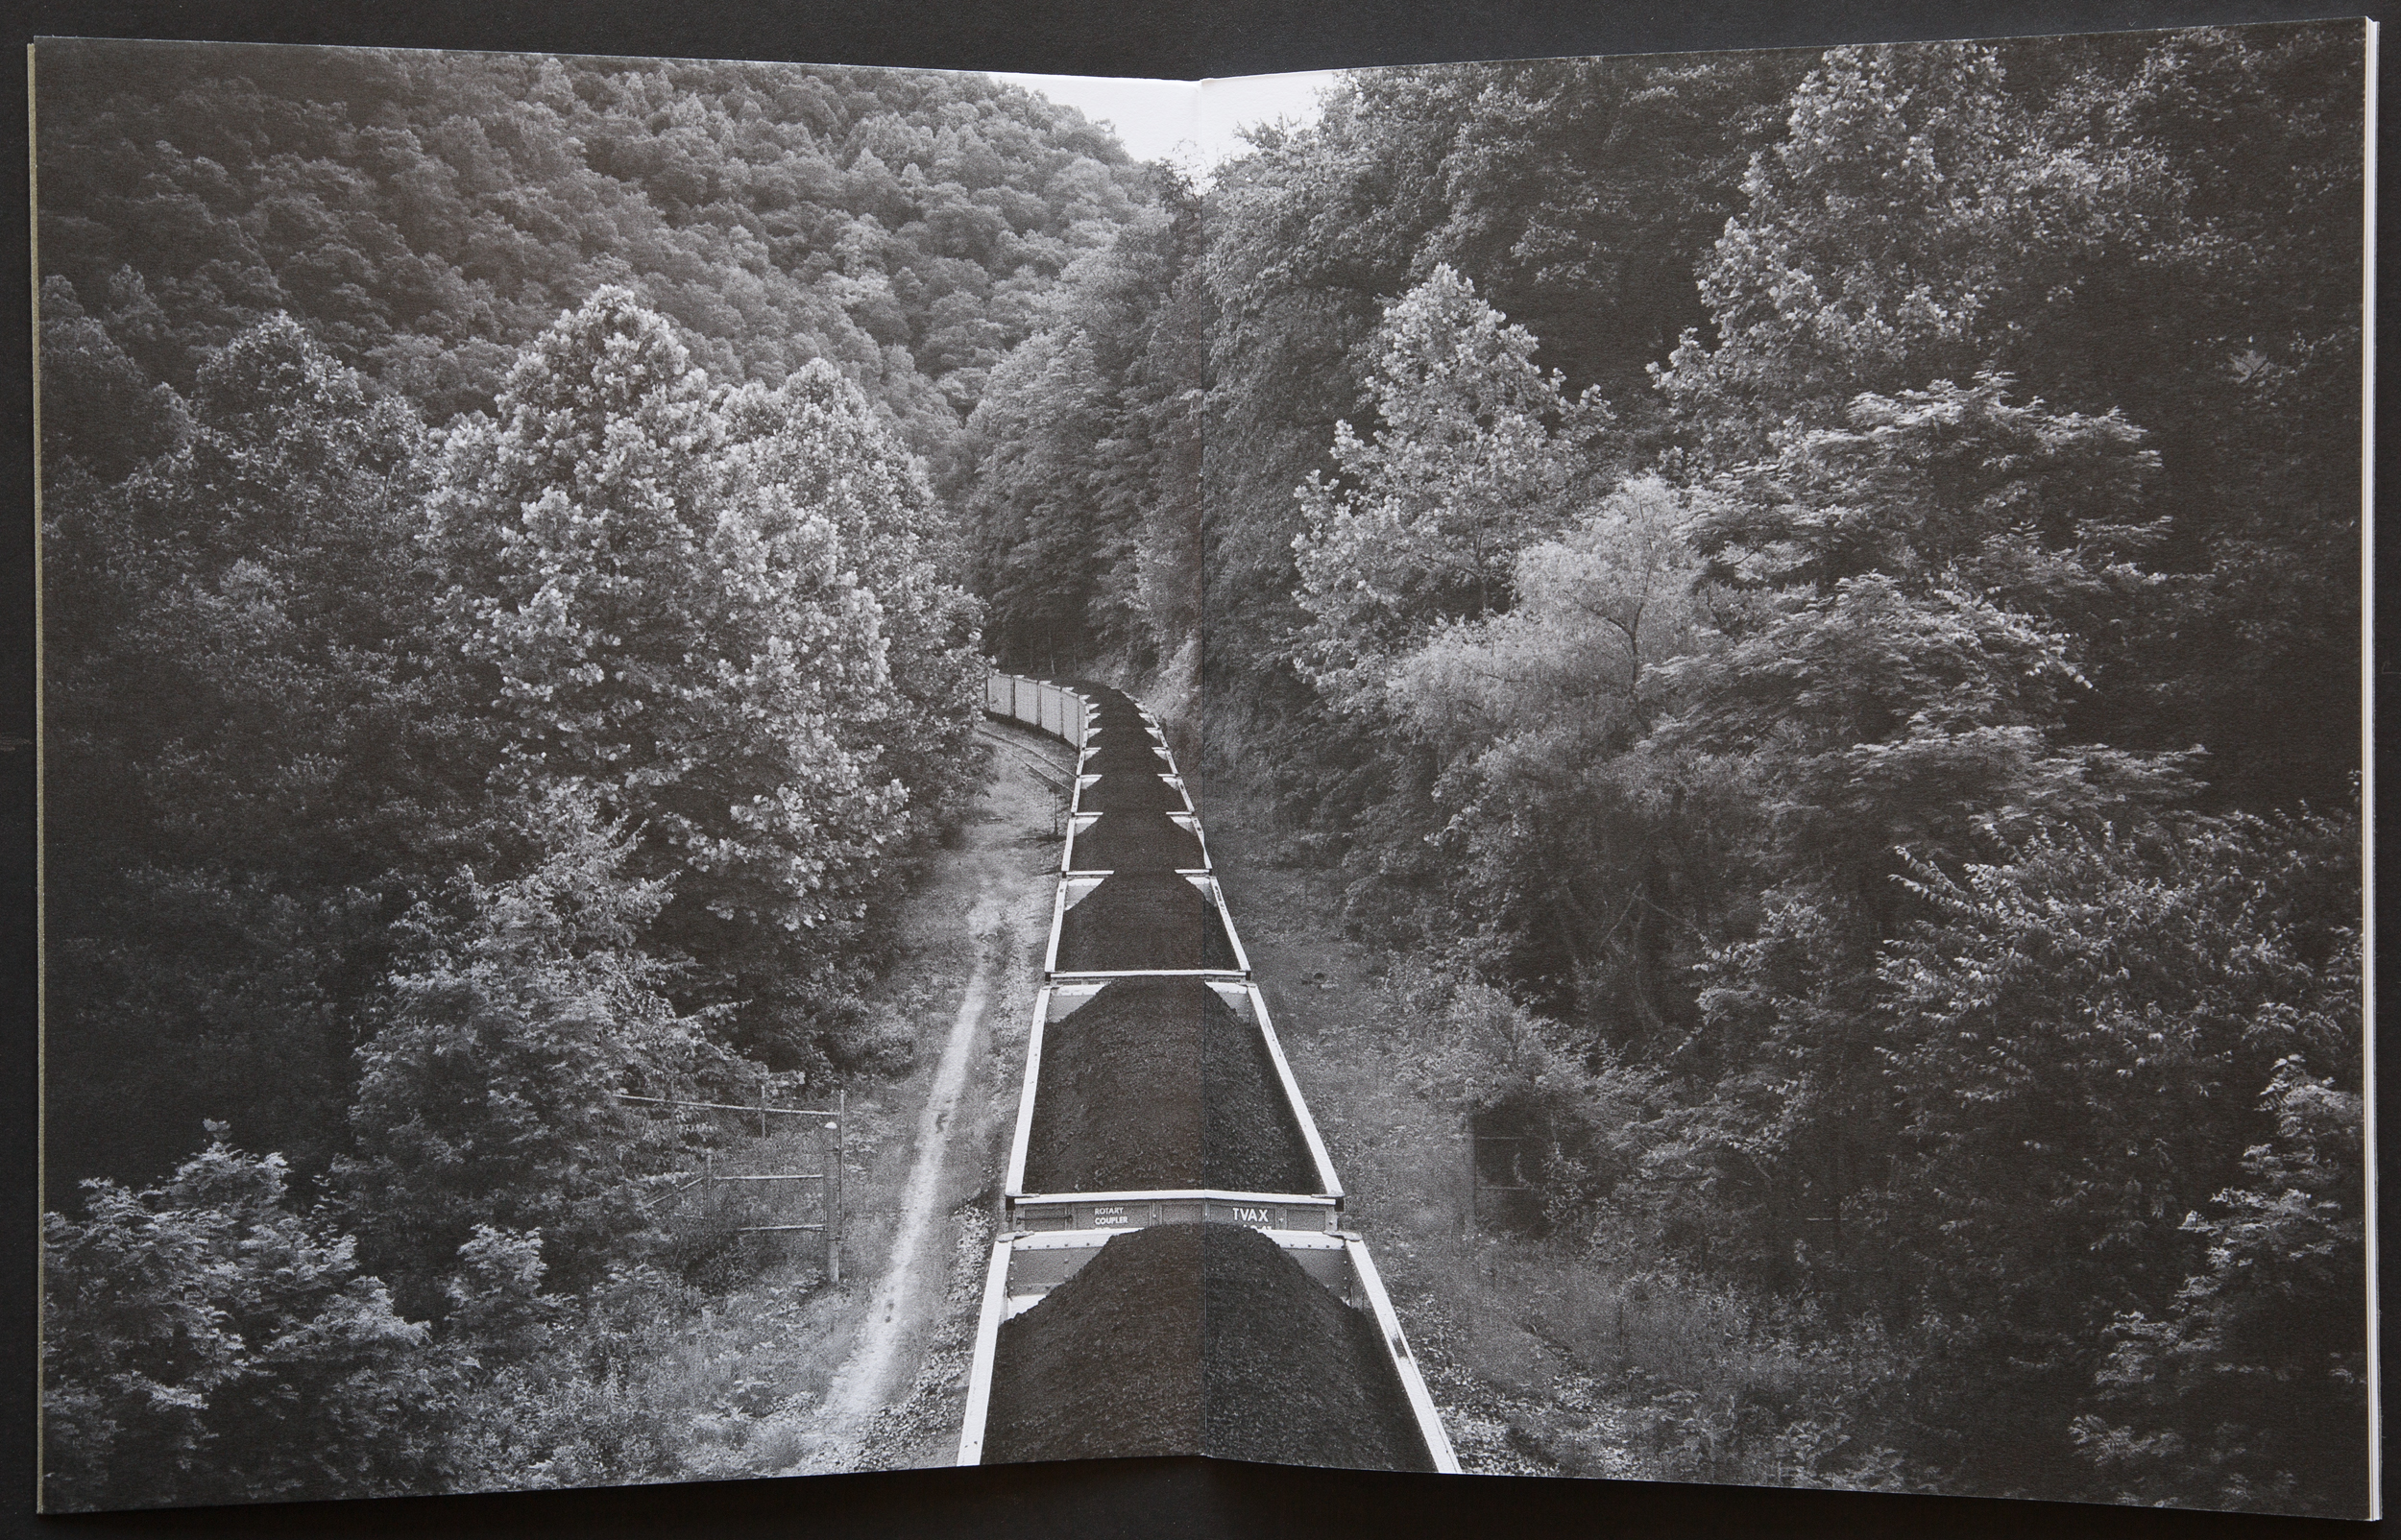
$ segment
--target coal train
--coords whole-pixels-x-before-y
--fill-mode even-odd
[[[982,1303],[958,1463],[1196,1453],[1282,1463],[1454,1472],[1459,1466],[1364,1239],[1345,1225],[1345,1192],[1282,1049],[1212,867],[1197,806],[1154,719],[1124,692],[1083,681],[1061,684],[993,673],[985,711],[1066,740],[1080,752],[995,1240]]]

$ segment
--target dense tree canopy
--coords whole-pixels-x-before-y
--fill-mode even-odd
[[[1170,188],[1160,206],[1143,211],[1106,248],[1080,258],[1067,270],[1038,330],[999,366],[966,429],[976,475],[966,505],[973,581],[991,608],[988,634],[996,656],[1046,673],[1099,651],[1148,663],[1174,655],[1197,637],[1200,624],[1196,530],[1203,430],[1195,271],[1202,232],[1198,203],[1188,189]]]
[[[1001,358],[1044,318],[1060,277],[1156,202],[1154,176],[1073,111],[979,77],[730,64],[67,41],[43,47],[41,136],[50,878],[51,1417],[77,1454],[53,1471],[52,1501],[71,1505],[363,1493],[447,1482],[658,1473],[655,1430],[574,1428],[524,1411],[562,1385],[611,1376],[609,1320],[678,1286],[643,1268],[664,1243],[643,1180],[676,1163],[675,1134],[628,1112],[618,1095],[878,1074],[908,1061],[861,1013],[855,992],[879,961],[880,914],[980,784],[981,606],[957,584],[961,429]]]
[[[1611,421],[1595,391],[1568,401],[1557,373],[1546,375],[1533,364],[1534,338],[1494,312],[1448,265],[1442,265],[1387,311],[1366,383],[1382,426],[1367,441],[1338,421],[1332,453],[1346,479],[1330,483],[1313,474],[1300,493],[1305,528],[1294,541],[1301,601],[1312,616],[1304,671],[1328,699],[1347,705],[1385,659],[1445,621],[1480,620],[1512,607],[1511,571],[1516,553],[1554,530],[1592,458],[1591,442]]]
[[[171,435],[114,483],[69,457],[51,481],[54,855],[51,1172],[85,1182],[86,1217],[53,1216],[52,1417],[80,1453],[55,1471],[54,1501],[77,1504],[399,1491],[483,1458],[425,1428],[477,1366],[473,1320],[434,1338],[425,1323],[464,1308],[449,1283],[478,1237],[529,1237],[569,1310],[660,1244],[641,1180],[674,1166],[676,1140],[618,1099],[795,1071],[821,1082],[885,1063],[889,1046],[861,1036],[851,993],[874,962],[872,914],[964,807],[980,686],[974,601],[935,577],[923,537],[934,502],[923,469],[847,378],[813,362],[778,386],[713,387],[665,318],[606,287],[521,350],[495,404],[434,432],[279,313],[245,329],[203,367],[190,400],[162,385]],[[179,1175],[155,1192],[127,1184],[175,1167],[203,1119],[227,1119],[275,1144],[258,1201],[339,1299],[324,1309],[267,1290],[290,1318],[228,1314],[225,1254],[272,1259]],[[230,1337],[171,1365],[128,1319],[196,1311]],[[359,1424],[288,1472],[262,1451],[290,1442],[260,1418]],[[107,1325],[100,1300],[124,1269],[151,1280]],[[274,1358],[300,1336],[316,1340],[304,1386]],[[282,1210],[287,1171],[315,1195],[302,1204]]]
[[[1129,603],[1127,575],[1182,556],[1127,509],[1181,506],[1157,478],[1130,506],[1104,493],[1112,433],[1140,410],[1128,338],[1202,392],[1198,621],[1213,759],[1270,787],[1293,847],[1340,864],[1354,929],[1443,973],[1457,1051],[1441,1071],[1471,1119],[1531,1116],[1552,1131],[1542,1222],[1685,1263],[1902,1346],[1886,1409],[1825,1411],[1851,1463],[1821,1477],[1999,1491],[2340,1508],[2359,1491],[2358,820],[2362,53],[2355,26],[2304,26],[1744,56],[1452,66],[1347,75],[1307,129],[1263,131],[1208,188],[1200,244],[1158,270],[1135,227],[1083,266],[1082,304],[1010,353],[985,404],[978,584],[1012,620],[1018,657],[1152,673],[1174,698],[1186,620]],[[1207,349],[1198,371],[1136,325],[1135,284]]]
[[[193,1504],[396,1494],[418,1488],[433,1471],[434,1432],[456,1369],[426,1351],[426,1329],[397,1314],[382,1283],[360,1272],[351,1239],[330,1234],[295,1209],[282,1159],[249,1155],[225,1143],[223,1125],[211,1125],[211,1143],[158,1187],[137,1191],[99,1179],[87,1187],[85,1219],[48,1215],[44,1233],[46,1432],[55,1452],[45,1479],[54,1506]]]
[[[179,44],[53,43],[42,49],[42,260],[151,378],[186,391],[208,355],[252,323],[281,309],[303,319],[338,358],[438,421],[495,400],[517,347],[604,283],[626,283],[677,325],[714,379],[773,384],[813,357],[828,360],[901,422],[913,450],[942,458],[998,359],[1031,328],[1049,284],[1145,200],[1142,173],[1104,132],[1037,97],[977,76],[748,64]]]

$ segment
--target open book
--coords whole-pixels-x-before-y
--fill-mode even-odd
[[[1437,65],[1190,83],[732,62],[53,39],[35,48],[45,864],[43,1500],[62,1511],[1172,1454],[1426,1474],[1592,1476],[2368,1515],[2375,1491],[2366,617],[2374,24],[2347,21],[1974,42]]]

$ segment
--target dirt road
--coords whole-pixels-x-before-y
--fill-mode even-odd
[[[994,745],[993,772],[958,847],[942,852],[901,918],[902,959],[897,968],[937,987],[923,993],[919,1073],[889,1101],[897,1112],[918,1097],[902,1178],[871,1187],[847,1249],[857,1273],[843,1294],[863,1300],[845,1353],[832,1377],[798,1469],[817,1473],[939,1462],[945,1439],[956,1440],[964,1379],[949,1372],[961,1299],[975,1296],[952,1275],[974,1261],[975,1200],[996,1187],[1054,895],[1065,785],[1074,758],[1064,744],[988,725],[980,735]]]

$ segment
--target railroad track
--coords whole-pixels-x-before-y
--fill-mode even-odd
[[[992,674],[985,711],[1062,740],[1078,751],[1069,806],[1050,935],[1032,1013],[1019,1111],[978,1330],[958,1462],[1205,1453],[1253,1460],[1456,1472],[1459,1467],[1363,1238],[1346,1225],[1345,1193],[1270,1020],[1208,855],[1198,811],[1152,716],[1120,690]],[[1034,756],[995,731],[985,738],[1034,766]]]

